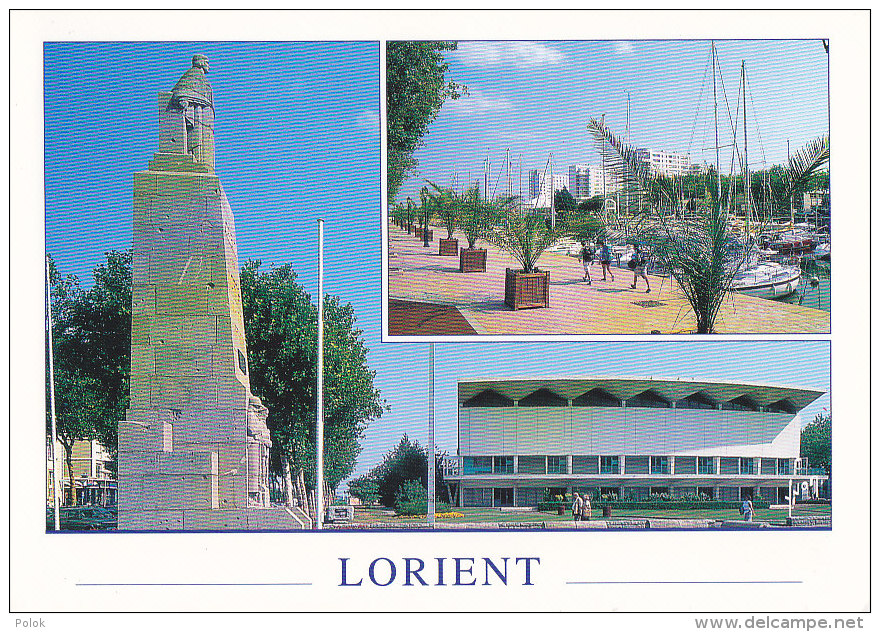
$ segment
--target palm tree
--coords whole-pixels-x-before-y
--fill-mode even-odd
[[[665,201],[671,209],[677,204],[673,180],[652,174],[649,165],[640,158],[637,150],[624,144],[605,127],[593,119],[587,127],[596,142],[603,145],[614,166],[622,175],[625,182],[634,182],[641,190],[649,192],[650,205],[655,212],[646,225],[641,227],[639,238],[649,244],[660,261],[676,281],[680,292],[689,303],[695,317],[697,333],[712,333],[722,301],[730,291],[733,279],[743,262],[746,253],[740,248],[732,247],[735,242],[726,220],[722,213],[722,204],[713,187],[707,205],[691,219],[679,221],[667,217],[660,210]]]
[[[461,210],[461,203],[460,196],[451,188],[443,188],[429,180],[428,183],[434,190],[428,192],[428,199],[433,206],[435,212],[439,217],[442,223],[447,230],[447,239],[451,240],[455,229],[458,225],[458,221]]]
[[[544,217],[538,213],[531,213],[521,214],[515,210],[507,210],[501,217],[498,225],[486,234],[487,240],[509,254],[521,264],[521,272],[528,273],[537,271],[536,264],[542,253],[557,242],[567,234],[566,227],[561,223],[555,228],[548,226]]]

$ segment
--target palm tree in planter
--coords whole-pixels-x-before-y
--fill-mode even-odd
[[[567,232],[562,222],[555,227],[550,227],[542,214],[536,213],[521,214],[518,210],[508,210],[502,217],[498,224],[486,233],[485,238],[518,261],[522,268],[518,270],[507,268],[505,279],[505,303],[514,310],[532,307],[547,307],[549,303],[549,271],[540,271],[536,266],[538,260],[544,251],[565,236]]]
[[[458,240],[453,237],[453,233],[458,224],[458,220],[461,210],[461,199],[452,188],[442,188],[433,182],[427,181],[434,190],[429,193],[430,199],[436,212],[447,231],[447,239],[439,239],[439,256],[458,256]]]
[[[487,252],[485,248],[476,248],[477,240],[486,239],[489,232],[505,215],[509,211],[513,210],[517,197],[502,198],[494,203],[480,197],[478,185],[473,185],[460,198],[460,207],[459,224],[468,242],[468,248],[461,248],[459,272],[486,272]]]

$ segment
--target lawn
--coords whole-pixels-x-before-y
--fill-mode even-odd
[[[462,514],[464,517],[438,518],[436,523],[520,523],[567,522],[572,520],[570,513],[560,516],[555,512],[515,510],[505,511],[489,508],[454,508],[450,510]],[[611,520],[634,518],[703,519],[726,520],[743,520],[737,509],[677,510],[662,510],[654,509],[644,510],[614,510]],[[354,523],[366,525],[409,525],[424,524],[426,518],[397,516],[390,509],[371,507],[355,507]],[[756,510],[755,520],[783,526],[788,515],[787,510],[767,509]],[[832,509],[827,505],[800,505],[795,507],[792,515],[830,515]],[[603,520],[600,510],[594,510],[592,520]]]

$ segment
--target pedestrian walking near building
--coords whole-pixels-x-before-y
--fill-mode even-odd
[[[646,275],[645,270],[648,260],[648,256],[643,252],[638,244],[635,244],[633,253],[628,266],[633,270],[634,274],[633,282],[630,287],[635,290],[637,286],[637,280],[640,276],[644,279],[647,286],[646,293],[650,293],[650,284]]]
[[[588,244],[584,239],[581,243],[582,249],[581,247],[580,257],[584,271],[584,276],[583,280],[587,282],[588,285],[591,285],[590,267],[595,259],[595,249],[592,244]]]
[[[574,495],[573,503],[571,508],[574,522],[580,521],[582,511],[583,501],[579,494],[580,493],[575,492]]]
[[[610,279],[613,283],[614,277],[610,269],[611,255],[610,247],[603,241],[600,244],[600,262],[603,275],[602,280],[606,281],[606,272],[610,277]]]
[[[591,507],[590,496],[589,492],[584,494],[581,510],[581,521],[589,521],[591,518]]]
[[[742,506],[740,510],[743,517],[746,522],[752,522],[753,517],[754,513],[754,507],[752,501],[750,497],[746,497],[743,501]]]

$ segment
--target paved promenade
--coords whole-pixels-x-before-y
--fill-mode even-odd
[[[444,228],[434,227],[434,240],[426,249],[420,240],[393,225],[389,225],[389,330],[391,335],[523,335],[546,335],[696,333],[695,321],[689,305],[677,289],[672,279],[650,276],[651,293],[645,294],[644,279],[639,279],[638,290],[630,289],[634,274],[629,269],[613,267],[614,280],[603,281],[598,261],[591,267],[592,285],[583,282],[583,269],[576,257],[546,252],[537,265],[550,273],[549,307],[514,311],[504,304],[504,269],[520,267],[507,254],[484,242],[477,245],[488,250],[487,273],[458,273],[459,257],[438,256],[439,238],[447,233]],[[716,325],[717,333],[757,334],[828,333],[830,329],[830,313],[820,310],[732,293],[723,304]],[[460,245],[468,245],[462,234],[456,234]]]

